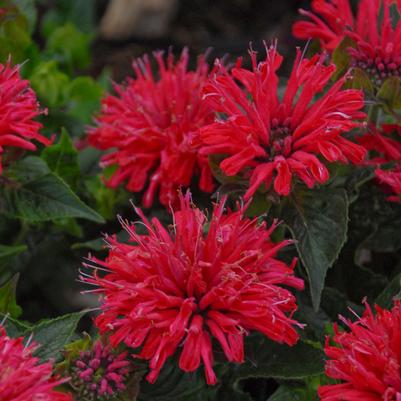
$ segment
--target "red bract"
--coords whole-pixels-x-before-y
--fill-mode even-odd
[[[16,147],[32,151],[36,150],[36,146],[30,141],[35,140],[47,146],[52,142],[38,132],[43,126],[38,122],[32,119],[41,114],[35,93],[29,86],[29,81],[21,79],[19,72],[19,66],[11,67],[10,61],[5,65],[0,64],[0,157],[6,147]],[[0,160],[0,174],[2,170],[1,158]]]
[[[395,169],[391,170],[387,170],[377,169],[375,173],[380,182],[390,187],[390,190],[395,194],[388,197],[387,196],[387,200],[395,202],[401,203],[401,163]]]
[[[312,0],[311,4],[312,12],[301,9],[299,10],[300,14],[308,18],[310,21],[298,21],[293,24],[293,34],[296,38],[304,40],[311,39],[317,39],[323,48],[330,51],[334,50],[345,36],[345,32],[347,27],[352,29],[361,24],[361,21],[355,21],[349,0]],[[368,2],[365,0],[360,0],[360,14],[362,14]]]
[[[52,376],[52,364],[48,362],[40,364],[39,359],[32,356],[32,353],[36,347],[34,345],[26,346],[23,343],[23,338],[9,338],[5,333],[4,329],[0,325],[0,401],[72,401],[71,396],[54,390],[55,387],[65,382],[67,380],[55,380]]]
[[[333,340],[337,346],[331,346],[328,338],[325,349],[326,355],[330,358],[326,364],[326,375],[340,381],[343,383],[321,386],[318,391],[322,401],[396,401],[401,400],[401,310],[400,303],[398,301],[390,311],[376,307],[376,317],[367,304],[365,314],[356,323],[343,319],[350,331],[340,331],[338,327],[334,327],[335,334]]]
[[[190,196],[180,197],[181,209],[173,214],[174,222],[171,231],[167,231],[155,217],[150,223],[137,209],[149,234],[137,234],[134,227],[123,223],[124,227],[130,235],[132,244],[120,244],[115,237],[107,239],[111,249],[105,262],[92,258],[92,262],[108,272],[101,278],[95,268],[94,278],[83,274],[83,281],[100,287],[94,290],[102,294],[102,312],[95,322],[102,332],[111,332],[110,343],[116,345],[122,342],[133,348],[142,347],[137,356],[150,361],[150,372],[147,377],[148,381],[154,382],[167,359],[180,350],[179,367],[186,372],[195,371],[203,361],[207,384],[215,384],[217,379],[213,370],[213,358],[212,339],[214,338],[229,361],[241,363],[244,359],[243,337],[251,331],[260,332],[276,342],[294,345],[299,338],[294,326],[299,325],[291,316],[297,308],[294,295],[282,285],[303,289],[303,281],[293,276],[296,260],[289,266],[276,258],[277,252],[292,241],[288,240],[273,244],[269,236],[275,228],[275,224],[267,230],[265,224],[244,217],[245,207],[233,212],[224,212],[225,198],[215,205],[210,221],[200,210],[192,206]]]
[[[401,42],[400,1],[388,0],[360,0],[357,13],[354,19],[348,0],[316,0],[311,3],[314,13],[301,10],[302,14],[309,17],[312,21],[301,21],[294,24],[293,31],[294,35],[300,39],[313,38],[319,39],[323,47],[330,51],[334,49],[345,36],[349,36],[355,43],[355,47],[351,46],[347,49],[351,57],[352,66],[360,68],[369,76],[376,87],[380,87],[386,78],[394,76],[401,76]]]
[[[214,123],[201,129],[201,135],[204,145],[202,152],[206,154],[218,154],[225,158],[219,165],[223,172],[230,177],[239,174],[246,178],[250,176],[250,186],[244,198],[250,198],[263,183],[268,189],[274,179],[274,190],[277,194],[286,196],[290,193],[294,174],[310,188],[316,183],[325,183],[329,178],[329,173],[323,162],[317,156],[321,155],[330,162],[334,161],[360,163],[366,154],[364,148],[344,138],[342,134],[361,124],[354,120],[366,117],[360,110],[364,104],[362,91],[356,90],[341,90],[346,77],[338,80],[326,93],[322,94],[335,70],[334,65],[325,66],[319,55],[304,60],[298,48],[294,66],[282,99],[278,97],[278,77],[276,73],[283,59],[272,46],[267,52],[266,58],[263,62],[257,63],[256,52],[250,51],[253,67],[252,71],[237,66],[229,73],[220,65],[220,75],[215,75],[204,89],[205,101],[218,112],[225,116]],[[314,97],[319,94],[320,98],[313,102]]]
[[[395,193],[387,198],[390,201],[401,202],[401,130],[401,126],[390,124],[383,124],[380,131],[374,127],[370,127],[370,133],[364,135],[358,139],[358,142],[371,152],[371,157],[367,163],[379,166],[383,164],[393,162],[395,167],[385,170],[379,168],[374,171],[379,181],[390,193]]]
[[[90,143],[100,149],[116,149],[102,157],[102,167],[115,166],[117,169],[107,183],[110,187],[116,187],[125,182],[128,190],[134,192],[142,191],[147,185],[143,200],[145,207],[150,207],[158,189],[160,202],[166,206],[177,201],[177,191],[180,186],[189,187],[195,176],[199,177],[199,188],[209,193],[214,188],[207,157],[198,154],[198,129],[214,119],[213,111],[201,101],[200,91],[207,77],[208,69],[204,57],[199,57],[196,71],[187,71],[188,53],[185,49],[176,65],[171,52],[165,61],[161,52],[155,54],[159,69],[159,79],[154,78],[148,57],[134,61],[133,67],[137,78],[129,80],[127,86],[115,86],[117,96],[108,95],[102,102],[101,112],[97,119],[98,126],[89,131]]]

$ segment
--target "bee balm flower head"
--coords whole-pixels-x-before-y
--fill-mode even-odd
[[[334,379],[341,380],[339,384],[326,385],[319,388],[319,396],[322,401],[397,401],[401,399],[401,307],[398,301],[390,311],[376,307],[376,316],[367,304],[362,318],[354,322],[343,319],[348,328],[347,332],[341,330],[335,325],[335,334],[333,338],[335,345],[331,345],[327,337],[325,352],[329,359],[326,364],[326,375]]]
[[[32,119],[41,114],[35,93],[29,86],[29,82],[20,78],[18,66],[12,67],[9,61],[6,65],[0,64],[0,157],[8,147],[19,148],[32,151],[36,151],[36,145],[31,141],[34,140],[47,146],[52,142],[40,134],[39,131],[42,127],[40,123]],[[1,158],[0,160],[0,174],[2,169]]]
[[[253,69],[250,71],[241,67],[239,63],[230,73],[221,66],[219,74],[214,76],[204,88],[205,101],[224,117],[201,129],[201,136],[203,143],[202,153],[222,155],[221,170],[228,176],[240,175],[244,178],[249,178],[250,184],[244,198],[250,198],[262,184],[267,190],[272,186],[277,194],[286,196],[290,193],[295,178],[303,182],[310,188],[316,183],[325,183],[329,178],[329,173],[322,159],[331,162],[360,163],[366,153],[364,148],[344,138],[343,134],[361,124],[355,121],[366,116],[360,110],[364,105],[362,91],[352,89],[342,90],[346,77],[341,78],[328,89],[328,83],[335,70],[334,65],[325,65],[321,56],[317,55],[309,59],[303,58],[299,49],[283,97],[279,99],[278,92],[279,81],[277,73],[283,59],[273,46],[266,51],[266,59],[258,64],[256,52],[250,51]],[[314,100],[315,95],[320,95],[319,99]],[[327,87],[327,93],[321,93]]]
[[[244,207],[236,211],[224,212],[225,198],[215,206],[210,219],[192,204],[189,194],[180,197],[181,209],[173,213],[174,225],[167,231],[155,217],[150,223],[138,210],[148,231],[146,235],[137,233],[134,226],[123,223],[131,238],[131,244],[121,244],[114,238],[108,238],[110,249],[108,258],[104,261],[91,258],[95,273],[93,277],[83,276],[83,280],[99,287],[96,291],[102,294],[102,312],[95,322],[102,332],[111,332],[110,342],[115,345],[123,342],[128,346],[139,350],[137,357],[150,361],[150,372],[147,377],[150,382],[154,382],[168,357],[179,352],[179,367],[186,372],[193,372],[203,363],[207,382],[212,385],[218,381],[213,370],[214,348],[213,339],[229,361],[241,363],[244,359],[244,336],[251,331],[260,332],[275,341],[292,345],[298,341],[298,335],[293,326],[300,325],[291,317],[296,309],[295,297],[285,286],[303,289],[303,280],[294,277],[293,272],[296,260],[289,266],[275,257],[277,252],[291,241],[287,240],[274,244],[269,237],[275,226],[267,228],[265,223],[258,224],[256,219],[244,218]],[[106,274],[101,276],[96,269],[96,265]]]
[[[185,49],[176,64],[171,53],[164,59],[161,52],[155,54],[159,69],[159,78],[154,77],[148,57],[136,60],[133,65],[136,78],[129,80],[127,86],[116,86],[116,96],[110,95],[103,99],[101,112],[97,119],[97,127],[90,130],[89,135],[90,143],[100,149],[115,149],[102,158],[102,167],[114,165],[116,170],[108,182],[108,186],[115,187],[124,183],[129,191],[136,192],[146,189],[143,200],[145,206],[150,207],[158,190],[160,203],[166,206],[177,201],[177,191],[180,186],[188,187],[196,176],[199,181],[200,190],[210,192],[213,188],[212,177],[206,156],[198,154],[199,142],[197,137],[199,128],[213,120],[214,116],[213,111],[201,101],[200,91],[207,77],[208,67],[203,57],[199,58],[196,71],[188,71],[188,53]]]
[[[66,381],[52,378],[52,371],[53,367],[50,362],[40,364],[38,358],[31,356],[36,346],[32,345],[28,346],[24,345],[22,337],[18,338],[9,338],[2,327],[0,325],[0,401],[72,401],[71,396],[54,390],[55,387]]]

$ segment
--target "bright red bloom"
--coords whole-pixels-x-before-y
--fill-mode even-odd
[[[331,346],[328,337],[326,342],[325,353],[330,358],[326,363],[326,374],[331,378],[342,381],[342,383],[322,386],[318,390],[321,401],[401,401],[401,305],[397,301],[391,311],[376,307],[376,317],[368,305],[362,318],[355,322],[342,319],[350,331],[341,331],[335,324],[334,328],[335,334],[333,340],[337,346]]]
[[[383,124],[380,130],[373,126],[369,128],[369,132],[366,134],[357,138],[359,144],[360,144],[373,154],[371,156],[367,162],[370,164],[380,164],[394,161],[397,162],[401,162],[401,127],[394,124]]]
[[[40,364],[38,358],[31,356],[36,347],[33,345],[28,346],[24,345],[22,337],[18,338],[9,338],[2,327],[0,325],[0,401],[72,401],[71,396],[54,390],[55,387],[65,382],[66,380],[57,380],[52,377],[52,371],[53,367],[50,362]]]
[[[300,14],[308,18],[310,21],[298,21],[293,24],[293,35],[297,38],[302,40],[317,39],[323,48],[329,51],[333,51],[339,44],[345,36],[346,27],[353,29],[357,26],[361,25],[361,20],[355,21],[349,0],[312,0],[311,5],[312,11],[300,9]],[[358,15],[362,15],[368,3],[366,0],[360,0],[359,11]]]
[[[127,86],[114,86],[118,96],[108,95],[102,102],[102,110],[97,119],[98,126],[89,131],[90,143],[100,149],[116,149],[102,157],[102,167],[114,165],[117,169],[107,184],[113,188],[125,182],[129,191],[138,192],[147,187],[143,200],[145,207],[150,207],[158,189],[160,202],[166,206],[177,201],[179,186],[189,187],[195,176],[199,177],[199,188],[207,192],[213,191],[213,181],[207,158],[198,153],[199,146],[197,138],[199,128],[213,120],[214,116],[213,111],[201,101],[200,91],[207,77],[208,66],[203,57],[199,57],[196,71],[187,71],[188,53],[185,49],[176,65],[173,56],[170,52],[165,62],[161,51],[155,55],[159,68],[159,79],[154,78],[149,60],[147,56],[134,62],[133,67],[137,78],[129,80]]]
[[[389,186],[394,195],[387,197],[387,200],[399,203],[401,203],[401,164],[399,164],[398,167],[392,170],[387,170],[377,169],[375,172],[376,176],[382,184]]]
[[[204,145],[202,151],[206,154],[219,154],[225,157],[219,166],[228,177],[239,174],[246,178],[250,177],[250,186],[244,198],[250,198],[263,183],[267,189],[274,180],[274,190],[277,194],[286,196],[290,193],[294,174],[310,188],[316,183],[325,183],[330,177],[325,165],[317,156],[321,156],[330,162],[360,163],[366,154],[364,148],[344,138],[342,134],[361,124],[354,120],[366,117],[360,110],[364,104],[362,91],[356,90],[341,90],[346,78],[339,79],[326,93],[322,94],[335,70],[335,65],[324,66],[322,58],[317,55],[310,59],[303,59],[298,48],[294,66],[282,99],[278,97],[278,85],[279,79],[276,73],[283,59],[272,46],[267,52],[266,59],[258,64],[255,51],[250,52],[254,70],[250,71],[238,66],[229,73],[220,65],[221,73],[213,77],[204,89],[205,101],[225,118],[221,118],[214,123],[201,129],[201,135]],[[317,94],[321,95],[318,100],[312,101]]]
[[[0,174],[2,169],[1,160],[1,155],[4,151],[4,147],[16,147],[32,151],[36,151],[36,146],[30,141],[35,140],[47,146],[52,142],[38,132],[43,126],[38,122],[32,119],[41,114],[35,93],[29,86],[29,81],[21,79],[19,72],[19,66],[11,67],[10,61],[6,65],[0,64]]]
[[[150,372],[147,377],[148,381],[155,382],[166,360],[180,349],[179,365],[182,370],[192,373],[203,362],[207,383],[214,384],[217,380],[213,368],[212,337],[218,342],[228,361],[241,363],[244,359],[243,337],[251,331],[260,332],[276,342],[294,345],[299,337],[293,326],[301,325],[291,318],[297,307],[294,295],[282,285],[303,289],[303,281],[293,275],[296,260],[289,266],[276,258],[277,251],[293,241],[272,242],[270,236],[276,225],[267,229],[265,224],[244,217],[245,208],[232,212],[224,212],[225,198],[215,206],[210,220],[198,209],[191,205],[190,194],[180,198],[181,209],[173,214],[174,225],[168,232],[155,217],[150,223],[137,209],[149,234],[137,234],[134,227],[123,223],[124,227],[130,235],[132,244],[120,244],[115,237],[106,239],[110,246],[109,255],[105,262],[93,258],[90,260],[108,273],[101,278],[95,269],[94,277],[83,275],[82,280],[100,287],[94,291],[102,294],[102,312],[95,322],[102,332],[112,332],[110,339],[112,346],[123,342],[128,346],[134,348],[142,347],[137,356],[150,361]]]
[[[390,201],[401,202],[401,127],[393,124],[383,124],[380,131],[374,127],[371,127],[369,133],[358,138],[358,142],[371,152],[371,156],[367,163],[379,166],[386,163],[394,162],[395,167],[385,170],[379,168],[375,170],[376,176],[381,184],[387,189],[395,194],[386,198]]]
[[[345,36],[349,36],[355,43],[355,47],[349,47],[348,51],[351,57],[352,66],[360,68],[369,76],[376,87],[380,87],[386,78],[393,76],[401,76],[401,4],[399,0],[396,5],[394,0],[360,0],[357,13],[354,19],[348,0],[313,0],[312,7],[314,13],[301,10],[301,14],[309,17],[312,21],[299,21],[294,24],[293,32],[296,37],[301,39],[312,38],[318,38],[325,49],[333,51]]]

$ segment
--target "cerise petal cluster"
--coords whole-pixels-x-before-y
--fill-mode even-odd
[[[387,192],[394,193],[386,198],[390,201],[401,202],[401,127],[393,124],[383,124],[380,130],[375,127],[370,127],[369,131],[370,132],[358,138],[358,142],[366,148],[370,153],[370,159],[366,162],[377,166],[375,173],[377,178]],[[391,168],[382,169],[382,164],[394,164]]]
[[[198,152],[199,147],[198,132],[199,128],[213,120],[214,116],[213,112],[201,99],[200,91],[207,77],[208,67],[204,57],[199,57],[196,71],[188,71],[188,53],[185,49],[176,64],[170,52],[165,60],[161,52],[154,54],[159,68],[159,75],[156,79],[151,69],[151,62],[147,56],[134,62],[135,79],[129,79],[126,86],[115,86],[116,96],[109,95],[103,99],[100,114],[96,117],[97,127],[89,130],[89,139],[91,144],[100,149],[114,149],[102,157],[102,167],[115,166],[116,170],[107,182],[109,186],[116,187],[124,183],[129,191],[140,192],[146,188],[142,203],[148,208],[152,205],[156,192],[159,191],[159,200],[166,207],[178,200],[178,187],[188,187],[196,176],[201,190],[208,192],[213,191],[213,181],[207,158]]]
[[[214,340],[229,361],[240,363],[244,361],[244,336],[253,331],[258,331],[276,342],[294,345],[299,338],[294,326],[301,325],[291,317],[297,308],[295,296],[285,286],[303,289],[303,281],[293,275],[296,260],[289,266],[276,258],[277,252],[291,241],[287,240],[277,243],[271,242],[270,235],[276,225],[267,229],[265,223],[258,224],[257,220],[244,217],[244,206],[235,211],[224,211],[225,198],[215,205],[210,219],[200,210],[192,206],[189,194],[180,197],[180,209],[173,213],[173,225],[170,230],[165,229],[157,218],[153,218],[150,223],[138,209],[148,233],[139,235],[134,226],[123,223],[132,241],[128,244],[119,243],[115,237],[106,239],[110,245],[109,256],[105,261],[91,258],[95,272],[93,276],[83,275],[82,280],[99,287],[95,290],[102,294],[102,312],[95,321],[101,332],[111,332],[110,341],[114,345],[124,342],[128,347],[139,348],[137,357],[149,360],[150,372],[146,379],[154,383],[167,359],[179,351],[179,367],[186,372],[195,371],[203,361],[207,383],[214,384],[217,380],[213,369],[214,359]]]
[[[386,78],[394,76],[401,77],[401,24],[400,20],[401,8],[401,2],[392,0],[361,0],[358,5],[357,14],[353,16],[349,0],[313,0],[312,5],[313,13],[301,9],[301,14],[305,15],[311,21],[300,21],[295,23],[293,27],[293,34],[300,39],[313,38],[319,39],[323,47],[331,52],[341,41],[346,36],[350,37],[356,44],[347,49],[350,56],[352,66],[362,69],[369,77],[376,87],[380,87]]]
[[[45,145],[49,145],[51,141],[39,133],[42,125],[33,119],[41,114],[36,96],[34,92],[30,87],[28,81],[21,78],[19,72],[19,66],[12,67],[9,61],[6,65],[0,64],[0,158],[4,151],[6,147],[14,147],[32,151],[36,150],[36,145],[31,141],[34,140]],[[0,174],[2,169],[2,164],[0,159]]]
[[[348,326],[348,330],[344,331],[335,326],[333,340],[335,345],[330,345],[330,341],[327,337],[325,352],[329,359],[326,363],[326,375],[341,382],[341,383],[322,386],[318,390],[321,401],[397,401],[401,399],[401,307],[398,301],[391,310],[382,309],[376,306],[376,316],[367,304],[364,316],[354,322],[343,319],[344,323]]]
[[[295,22],[293,26],[292,32],[295,37],[302,40],[317,39],[322,47],[328,51],[333,51],[340,43],[345,36],[345,32],[347,28],[354,29],[359,25],[354,16],[349,0],[311,0],[311,11],[300,9],[299,13],[307,19]],[[358,16],[362,14],[365,7],[369,0],[361,0],[359,8]]]
[[[99,340],[93,345],[93,349],[80,352],[79,358],[73,362],[70,385],[75,389],[80,400],[92,400],[102,401],[117,397],[120,393],[126,389],[127,378],[130,371],[130,363],[127,359],[128,352],[116,353],[111,349],[110,345],[105,345]]]
[[[310,59],[304,58],[298,48],[294,65],[283,96],[279,97],[279,79],[277,72],[284,58],[271,46],[267,51],[265,60],[258,63],[256,52],[250,51],[253,69],[250,71],[238,65],[229,72],[221,65],[219,74],[215,74],[204,88],[205,101],[221,116],[216,122],[201,129],[201,136],[204,143],[202,152],[206,154],[218,154],[223,158],[219,168],[228,176],[239,175],[250,180],[250,186],[244,197],[249,199],[262,184],[268,190],[273,182],[273,190],[280,195],[288,195],[292,188],[294,175],[311,189],[316,182],[325,183],[329,178],[329,173],[320,156],[330,162],[357,163],[362,161],[366,153],[364,148],[345,138],[342,134],[361,124],[355,120],[364,118],[365,114],[360,111],[364,104],[362,91],[351,89],[342,89],[346,77],[341,78],[329,88],[328,82],[336,69],[332,64],[325,66],[323,57],[316,55]]]
[[[50,362],[40,364],[38,358],[31,356],[36,347],[33,345],[28,346],[24,345],[22,337],[18,338],[11,338],[7,336],[4,329],[0,325],[0,401],[72,401],[71,396],[57,391],[54,388],[67,380],[58,380],[52,377],[52,371],[53,367]]]

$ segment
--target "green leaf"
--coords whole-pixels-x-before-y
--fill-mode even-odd
[[[26,251],[28,246],[24,245],[9,246],[7,245],[0,245],[0,276],[6,270],[13,261],[15,257],[21,253]]]
[[[47,43],[46,49],[49,54],[58,55],[60,62],[65,63],[70,69],[77,68],[84,69],[90,64],[90,51],[89,47],[91,38],[90,35],[83,33],[70,23],[66,23],[66,24],[55,29],[49,37]]]
[[[309,283],[313,306],[318,310],[327,270],[331,267],[338,256],[346,238],[348,219],[348,202],[346,190],[336,188],[324,188],[326,189],[311,190],[295,193],[291,199],[291,203],[285,208],[283,218],[285,223],[289,228],[293,236],[297,241],[296,245],[302,262],[307,272],[309,279]]]
[[[392,76],[386,79],[377,93],[377,98],[382,101],[383,101],[386,106],[391,109],[397,109],[401,108],[401,81],[399,77]]]
[[[59,69],[57,62],[53,60],[54,61],[42,62],[31,72],[30,81],[32,87],[35,91],[40,99],[46,106],[55,107],[63,105],[66,100],[66,91],[69,80],[68,76]]]
[[[100,107],[100,100],[103,94],[103,88],[95,81],[90,77],[86,77],[82,76],[77,78],[70,82],[67,92],[68,96],[68,102],[66,112],[73,117],[85,124],[91,123],[92,116]]]
[[[282,345],[267,339],[261,335],[257,334],[249,337],[246,343],[246,349],[247,361],[239,366],[234,375],[240,379],[251,378],[270,378],[288,380],[298,380],[307,378],[311,376],[318,375],[324,372],[324,352],[304,342],[300,341],[293,347]]]
[[[7,335],[14,338],[17,337],[24,336],[24,333],[28,332],[31,328],[31,326],[30,325],[26,323],[13,318],[8,315],[4,315],[0,313],[0,322],[3,322],[3,327],[5,328]]]
[[[348,47],[355,47],[355,42],[351,39],[349,37],[345,37],[340,43],[334,51],[332,56],[332,60],[336,67],[336,72],[333,78],[337,79],[349,68],[350,58],[348,51]]]
[[[401,293],[401,272],[395,276],[382,292],[376,299],[374,302],[384,308],[389,309],[393,306],[393,302],[395,298],[400,299]]]
[[[84,311],[68,314],[54,319],[41,321],[41,322],[30,329],[30,333],[25,333],[26,336],[33,332],[33,341],[34,341],[41,346],[36,350],[35,355],[42,359],[44,361],[50,358],[57,360],[59,360],[61,353],[65,346],[73,340],[77,326],[81,318],[87,312]]]
[[[352,88],[364,90],[366,92],[372,94],[374,93],[374,87],[371,80],[367,74],[362,70],[356,67],[353,71]]]
[[[34,222],[46,221],[63,218],[71,217],[84,218],[99,223],[103,223],[104,219],[81,201],[62,179],[53,174],[45,162],[39,158],[31,156],[22,160],[15,165],[11,173],[13,178],[16,182],[0,188],[0,211],[9,217],[18,218]]]
[[[186,373],[177,367],[177,361],[168,361],[163,368],[157,380],[156,385],[147,382],[143,380],[141,384],[140,400],[147,401],[162,401],[195,400],[197,399],[196,395],[202,392],[206,386],[202,370],[199,370],[193,373]]]
[[[0,313],[5,314],[9,314],[12,318],[17,318],[21,315],[22,311],[21,307],[17,305],[16,300],[16,288],[18,280],[19,275],[17,274],[10,280],[4,285],[0,289]]]
[[[298,394],[293,390],[288,387],[284,386],[280,386],[271,397],[268,398],[268,401],[301,401],[301,398],[299,394]]]
[[[78,161],[78,153],[74,146],[70,137],[69,136],[67,131],[63,128],[58,142],[57,143],[47,147],[42,151],[41,157],[47,164],[52,172],[63,179],[68,184],[75,189],[80,172]]]

